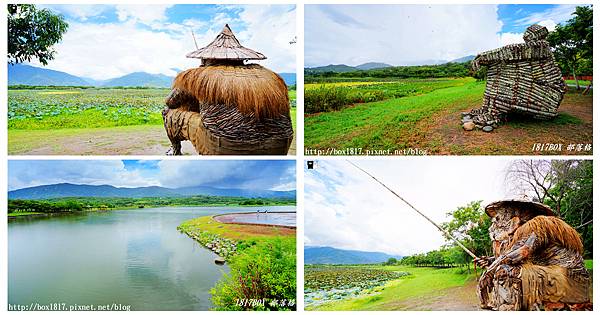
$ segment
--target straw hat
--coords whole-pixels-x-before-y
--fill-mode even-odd
[[[202,59],[203,61],[208,60],[236,60],[240,61],[249,60],[262,60],[267,58],[263,54],[242,46],[233,33],[228,24],[226,24],[220,34],[208,45],[186,55],[186,57]]]

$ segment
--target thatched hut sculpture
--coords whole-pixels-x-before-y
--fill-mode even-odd
[[[555,215],[549,207],[540,203],[517,200],[506,200],[489,204],[484,210],[493,220],[489,230],[494,256],[478,258],[476,262],[481,266],[487,268],[480,278],[478,285],[478,294],[482,308],[504,311],[529,310],[589,310],[593,307],[590,298],[590,275],[585,267],[583,257],[583,245],[580,237],[576,230]]]
[[[472,62],[473,70],[479,70],[480,66],[487,66],[487,80],[482,107],[463,114],[463,125],[466,130],[471,130],[474,126],[489,131],[496,127],[505,117],[509,113],[518,113],[528,115],[538,119],[549,119],[554,117],[566,91],[566,85],[546,39],[548,32],[547,28],[537,25],[530,25],[524,34],[525,44],[513,44],[479,54]]]
[[[267,59],[262,54],[242,46],[236,38],[227,24],[211,44],[186,55],[190,58],[199,58],[202,62],[200,67],[186,70],[178,74],[174,80],[171,92],[166,100],[167,107],[163,112],[164,125],[168,136],[172,144],[172,154],[181,155],[181,141],[190,140],[199,154],[223,154],[228,155],[263,154],[276,155],[287,154],[292,141],[293,135],[287,86],[279,75],[257,64],[246,64],[245,61]]]

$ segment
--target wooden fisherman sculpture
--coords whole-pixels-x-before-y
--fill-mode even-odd
[[[487,268],[480,278],[478,285],[478,294],[482,308],[504,311],[525,310],[592,310],[590,298],[590,275],[585,267],[583,257],[583,245],[579,234],[569,225],[554,215],[550,208],[540,203],[515,200],[494,202],[487,206],[485,210],[492,220],[489,232],[492,241],[494,257],[484,257],[474,260],[481,266]]]
[[[463,127],[468,130],[467,124],[473,123],[477,127],[489,131],[498,126],[508,113],[518,113],[528,115],[538,119],[549,119],[554,117],[566,91],[566,85],[562,77],[561,71],[556,62],[546,39],[548,32],[546,28],[539,25],[530,25],[523,36],[525,43],[521,44],[513,44],[479,54],[472,62],[473,70],[479,70],[482,65],[488,66],[486,87],[482,107],[463,114]]]
[[[287,86],[279,75],[257,64],[245,64],[245,61],[267,59],[262,54],[242,46],[236,38],[227,24],[221,33],[207,46],[190,53],[186,57],[202,59],[201,67],[186,70],[178,74],[173,83],[172,91],[166,99],[167,108],[163,112],[164,125],[172,146],[171,154],[181,155],[181,141],[190,140],[199,154],[255,155],[266,154],[272,155],[287,154],[292,141],[293,135]]]

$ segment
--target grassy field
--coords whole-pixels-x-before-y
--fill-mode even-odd
[[[27,211],[29,212],[22,212],[12,213],[8,213],[8,217],[17,217],[33,215],[39,215],[43,213],[39,212],[31,212]]]
[[[586,87],[592,82],[585,80],[579,80],[579,82],[580,86],[585,87]],[[569,85],[574,85],[576,84],[575,80],[565,80],[565,82]]]
[[[296,230],[288,228],[271,226],[248,225],[232,224],[224,224],[213,219],[212,216],[205,216],[183,222],[179,227],[180,230],[188,232],[203,231],[229,239],[235,240],[256,241],[281,237],[286,238],[291,238],[295,239],[296,235]]]
[[[449,310],[454,311],[479,310],[479,303],[476,293],[476,278],[472,269],[470,273],[460,268],[449,268],[443,269],[423,267],[399,266],[373,266],[363,265],[352,267],[375,269],[384,271],[405,272],[410,274],[394,280],[389,281],[380,287],[364,295],[346,298],[306,308],[307,310],[326,311],[337,311],[360,310],[364,311],[379,310],[391,311],[398,310],[426,311],[431,310]],[[311,267],[305,265],[305,280],[310,279]],[[585,260],[586,268],[592,273],[593,260]]]
[[[385,271],[406,272],[411,274],[398,279],[389,281],[380,288],[376,294],[363,296],[326,303],[313,308],[308,308],[307,310],[331,311],[362,310],[415,310],[419,306],[423,306],[425,311],[427,307],[424,303],[435,294],[439,294],[445,290],[464,286],[474,281],[475,276],[464,272],[458,268],[439,269],[431,268],[421,268],[406,266],[363,266],[354,268],[374,268]],[[473,298],[466,301],[455,301],[458,303],[468,303],[472,304],[478,300],[473,290]],[[463,308],[467,311],[477,306],[476,304]],[[420,300],[420,305],[413,305],[412,302],[419,304],[419,301],[414,300]]]
[[[77,155],[162,155],[169,149],[170,143],[165,134],[161,114],[164,107],[164,99],[170,90],[157,88],[141,89],[127,89],[63,88],[59,89],[8,90],[8,154],[27,154],[50,155],[56,154]],[[291,112],[293,127],[296,131],[296,107],[292,107]],[[188,154],[195,152],[189,143],[184,142],[184,151]],[[291,105],[296,103],[296,91],[292,90],[289,93]],[[289,151],[295,153],[295,146]]]
[[[473,79],[464,79],[456,86],[433,89],[425,93],[344,107],[340,110],[305,115],[305,150],[321,150],[326,153],[329,148],[341,150],[351,148],[362,148],[362,154],[389,154],[415,154],[410,150],[419,149],[426,154],[449,154],[453,155],[476,154],[528,155],[533,154],[592,154],[591,150],[568,151],[567,146],[571,144],[584,146],[592,143],[592,95],[583,96],[574,92],[568,92],[559,109],[559,117],[549,121],[540,121],[519,117],[510,117],[509,122],[490,133],[479,131],[465,132],[460,125],[460,113],[481,106],[485,82],[477,82]],[[561,151],[533,150],[536,143],[561,144]]]

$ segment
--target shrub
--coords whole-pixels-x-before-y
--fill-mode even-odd
[[[305,113],[314,113],[338,110],[349,103],[348,88],[331,86],[330,87],[322,86],[316,89],[310,89],[305,91]]]
[[[254,245],[243,250],[229,261],[230,273],[211,290],[212,300],[217,310],[295,310],[296,286],[296,251],[294,238],[276,238],[269,240],[261,240]],[[264,301],[264,303],[252,303],[254,301]],[[278,301],[277,305],[270,302]],[[250,303],[242,303],[249,300]]]

